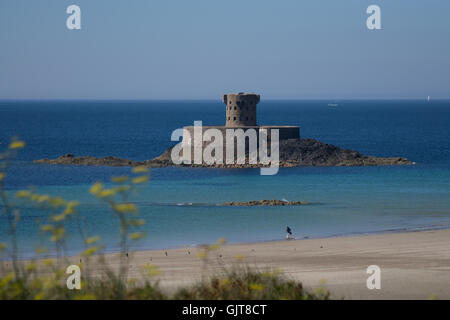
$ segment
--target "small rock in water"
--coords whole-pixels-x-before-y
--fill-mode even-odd
[[[297,201],[275,200],[251,200],[253,201],[242,202],[236,201],[228,202],[221,204],[224,206],[289,206],[306,205],[310,203],[303,201]]]

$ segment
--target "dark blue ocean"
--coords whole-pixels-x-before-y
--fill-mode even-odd
[[[168,248],[214,242],[222,237],[231,242],[248,242],[284,239],[284,227],[289,224],[297,238],[334,236],[450,227],[450,101],[340,101],[338,107],[329,107],[327,101],[263,101],[258,106],[258,123],[266,125],[300,125],[301,135],[345,148],[357,150],[364,154],[385,157],[401,156],[417,163],[410,166],[376,167],[324,167],[282,168],[276,176],[261,176],[258,169],[153,168],[150,182],[134,199],[147,223],[144,228],[148,236],[134,245],[136,249]],[[21,151],[17,160],[10,168],[6,180],[9,189],[13,191],[33,186],[37,191],[81,202],[80,213],[86,218],[89,234],[100,236],[107,251],[118,250],[117,221],[104,206],[89,194],[89,186],[96,181],[108,182],[110,176],[128,174],[131,168],[58,166],[32,164],[33,159],[54,158],[67,153],[100,157],[112,155],[137,160],[152,159],[173,144],[169,139],[172,131],[185,125],[192,125],[194,120],[202,120],[204,125],[223,125],[225,120],[225,106],[219,101],[131,102],[127,101],[87,102],[0,102],[0,149],[5,149],[11,136],[17,136],[26,141],[27,147]],[[45,219],[45,212],[25,208],[21,213],[21,220],[18,229],[22,253],[28,256],[39,241],[37,219]],[[257,199],[280,199],[310,201],[312,205],[296,207],[222,207],[216,205],[228,201],[247,201]],[[74,226],[69,226],[69,249],[72,254],[83,248]],[[6,219],[0,215],[0,242],[8,240]]]

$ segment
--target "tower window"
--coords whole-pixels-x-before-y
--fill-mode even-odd
[[[233,120],[236,120],[236,118],[235,116]]]
[[[236,107],[234,107],[234,110],[236,110]]]

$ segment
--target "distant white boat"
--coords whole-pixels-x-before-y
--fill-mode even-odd
[[[329,103],[328,106],[331,107],[336,107],[339,105],[336,103]]]
[[[429,103],[430,100],[430,96],[427,96],[427,100]]]

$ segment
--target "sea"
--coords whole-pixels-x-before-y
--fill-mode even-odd
[[[221,237],[230,243],[259,242],[285,239],[285,226],[290,226],[296,239],[359,235],[388,232],[409,232],[450,227],[450,101],[416,100],[336,101],[262,101],[258,106],[258,123],[266,125],[299,125],[301,137],[317,139],[326,143],[380,157],[406,157],[416,164],[403,166],[281,168],[276,176],[262,176],[259,169],[151,168],[151,179],[132,199],[146,223],[142,229],[147,237],[130,244],[136,250],[175,248],[215,243]],[[108,184],[112,176],[129,175],[132,168],[34,164],[33,159],[56,158],[64,154],[89,155],[98,157],[113,156],[135,160],[151,159],[176,143],[171,138],[172,131],[200,120],[205,125],[223,125],[225,121],[225,107],[221,101],[1,101],[0,106],[0,150],[5,150],[11,137],[18,136],[27,144],[8,168],[5,180],[7,192],[11,195],[18,190],[31,188],[36,192],[80,201],[79,211],[89,235],[98,235],[106,253],[119,250],[119,225],[117,219],[104,204],[89,193],[90,186],[98,181]],[[48,220],[48,212],[25,205],[21,210],[17,231],[21,257],[33,257],[35,246],[49,242],[39,231],[39,225]],[[283,199],[290,201],[308,201],[311,205],[278,207],[225,207],[222,202]],[[76,254],[83,250],[83,244],[75,223],[69,221],[67,227],[67,248],[69,254]],[[9,242],[8,226],[5,214],[0,214],[0,242]]]

